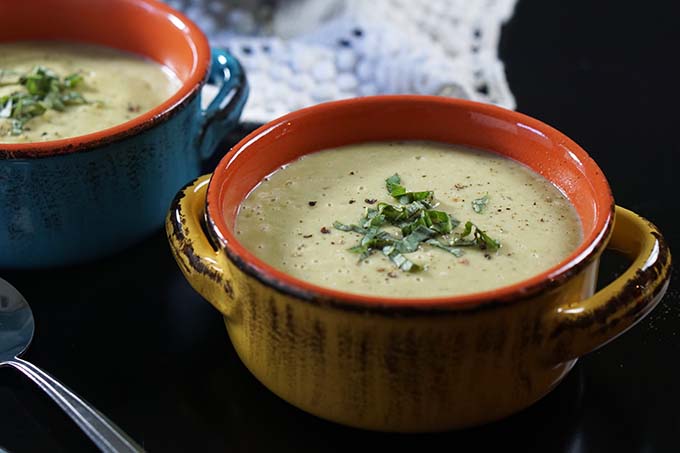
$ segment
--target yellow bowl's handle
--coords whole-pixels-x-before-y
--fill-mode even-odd
[[[628,210],[617,206],[614,228],[608,248],[622,253],[633,261],[631,265],[621,276],[589,298],[583,301],[559,307],[548,315],[547,324],[547,361],[553,364],[559,363],[576,358],[594,350],[626,331],[652,310],[665,294],[670,280],[671,254],[666,242],[657,228],[647,220]]]
[[[166,218],[166,231],[172,252],[181,270],[193,288],[221,312],[226,315],[233,309],[234,292],[231,275],[223,260],[223,254],[214,246],[206,235],[202,227],[205,213],[207,187],[212,174],[201,176],[186,186],[178,193],[173,202]]]

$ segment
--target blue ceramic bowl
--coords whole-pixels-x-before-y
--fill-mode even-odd
[[[184,16],[161,3],[150,0],[119,0],[107,2],[106,9],[101,3],[78,0],[62,0],[59,8],[49,8],[55,13],[35,18],[34,11],[48,0],[11,2],[5,6],[14,24],[33,23],[31,27],[0,27],[0,42],[39,39],[81,41],[118,48],[144,55],[166,65],[175,72],[183,83],[178,92],[158,107],[127,122],[105,130],[69,139],[39,143],[0,144],[0,268],[31,268],[61,266],[98,258],[131,246],[160,228],[174,194],[185,184],[199,174],[202,161],[210,156],[216,146],[237,123],[248,95],[248,86],[242,69],[236,59],[225,51],[211,50],[203,33]],[[206,109],[201,108],[201,89],[206,81],[219,85],[219,91]]]

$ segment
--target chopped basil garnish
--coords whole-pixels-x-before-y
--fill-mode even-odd
[[[410,261],[404,254],[416,252],[423,243],[446,251],[457,257],[464,255],[463,247],[476,247],[482,250],[494,252],[502,245],[490,237],[470,221],[466,222],[463,232],[458,234],[452,232],[461,223],[448,213],[434,209],[436,205],[433,191],[408,192],[401,184],[401,179],[397,173],[386,179],[386,188],[389,194],[400,203],[394,205],[382,202],[373,207],[366,207],[362,217],[357,224],[344,224],[337,221],[332,226],[341,231],[358,233],[362,236],[359,243],[348,250],[360,255],[360,262],[376,251],[381,251],[401,270],[407,272],[422,272],[423,267]],[[401,232],[401,237],[395,236],[381,227],[397,227]],[[480,210],[474,209],[476,199],[473,203],[473,209],[480,213],[488,201],[488,194],[480,204]]]
[[[489,197],[488,194],[487,194],[482,197],[474,200],[472,202],[472,207],[475,212],[479,214],[480,214],[485,210],[487,206],[489,201]]]
[[[431,201],[433,196],[433,191],[407,192],[405,188],[399,183],[402,183],[398,174],[395,174],[386,179],[386,183],[387,191],[402,204],[407,204],[416,201]]]
[[[419,265],[412,262],[402,254],[393,246],[387,246],[382,249],[383,254],[387,256],[400,270],[407,272],[419,272],[423,270],[422,266]]]
[[[492,252],[498,250],[501,246],[500,242],[489,237],[486,233],[471,222],[466,222],[464,231],[457,237],[453,241],[452,245],[461,247],[470,246],[476,246],[482,250],[488,250]],[[467,237],[472,234],[471,238]]]
[[[454,247],[443,243],[436,239],[427,239],[426,243],[434,247],[439,248],[448,252],[452,254],[457,257],[460,257],[464,255],[464,253],[462,249],[458,247]]]
[[[77,73],[68,75],[62,79],[51,70],[42,66],[36,66],[28,73],[20,76],[9,81],[5,81],[7,70],[3,70],[0,75],[3,85],[22,85],[26,91],[15,91],[8,95],[0,96],[0,118],[12,118],[12,124],[10,134],[19,135],[24,131],[24,126],[30,119],[44,114],[46,110],[51,109],[62,112],[67,106],[78,105],[87,103],[84,97],[74,89],[84,81],[82,75]]]

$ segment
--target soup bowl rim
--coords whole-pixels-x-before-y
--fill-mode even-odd
[[[558,287],[579,273],[595,259],[605,247],[613,229],[615,205],[611,190],[605,176],[586,151],[562,133],[535,118],[497,106],[468,100],[422,95],[380,95],[328,102],[295,111],[274,120],[256,129],[231,148],[218,164],[208,183],[205,205],[205,216],[206,232],[217,250],[223,251],[231,262],[244,273],[284,294],[310,302],[329,305],[338,308],[357,311],[375,310],[428,312],[434,310],[482,309],[533,298],[537,295]],[[231,162],[248,153],[249,146],[266,135],[276,133],[278,128],[307,115],[326,114],[344,106],[365,103],[384,103],[388,105],[394,102],[423,102],[454,104],[461,108],[481,112],[507,120],[525,123],[539,131],[548,131],[566,144],[580,162],[592,166],[606,189],[606,193],[599,194],[609,206],[596,212],[596,225],[571,254],[557,264],[518,282],[484,291],[447,296],[425,297],[390,297],[353,293],[313,284],[281,271],[259,258],[240,242],[227,225],[222,213],[223,179],[228,174]]]

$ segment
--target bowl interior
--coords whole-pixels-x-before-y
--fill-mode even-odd
[[[12,17],[0,26],[0,42],[54,40],[80,42],[105,46],[145,56],[171,69],[182,82],[181,88],[165,102],[148,112],[119,126],[74,138],[36,144],[2,144],[3,148],[19,151],[24,148],[59,146],[58,142],[81,143],[117,133],[153,118],[180,103],[204,80],[210,60],[210,49],[206,37],[196,25],[181,14],[163,3],[155,0],[110,0],[104,1],[82,0],[59,0],[58,5],[52,0],[23,0],[3,2],[2,9],[3,17]]]
[[[576,209],[582,223],[584,240],[575,252],[560,264],[540,275],[514,286],[516,290],[561,273],[589,254],[605,235],[612,216],[613,200],[609,186],[600,169],[581,147],[561,133],[537,120],[515,112],[493,106],[467,101],[425,96],[377,96],[323,104],[289,114],[255,131],[234,147],[216,169],[208,193],[208,213],[219,239],[232,255],[236,255],[266,277],[290,280],[297,286],[301,282],[275,270],[258,259],[236,240],[233,229],[239,204],[250,191],[268,174],[300,156],[323,149],[369,141],[404,140],[425,140],[464,145],[499,153],[523,163],[552,182],[566,195]],[[317,292],[319,287],[306,284]]]

